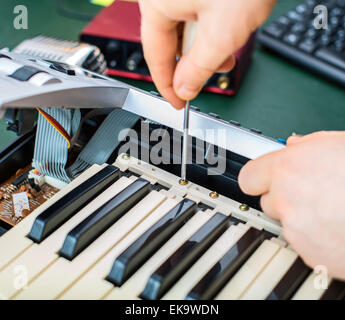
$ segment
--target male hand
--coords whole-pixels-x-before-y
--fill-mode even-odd
[[[261,205],[264,212],[272,218],[281,220],[284,237],[300,255],[308,266],[325,265],[330,276],[345,280],[345,132],[319,132],[302,137],[290,137],[285,149],[266,155],[258,159],[250,161],[243,167],[239,175],[239,184],[242,190],[247,194],[255,196],[261,195]]]
[[[139,0],[142,17],[141,35],[145,58],[156,86],[162,95],[176,108],[182,108],[185,100],[190,100],[196,97],[206,81],[216,72],[226,72],[231,70],[235,63],[234,53],[245,44],[251,33],[263,23],[269,15],[276,0],[248,0],[244,1],[232,0]],[[181,39],[183,27],[180,23],[186,21],[198,21],[198,30],[195,41],[189,51],[176,63],[176,56],[180,54]]]

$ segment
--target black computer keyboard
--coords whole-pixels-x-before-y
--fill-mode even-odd
[[[260,29],[258,35],[258,41],[264,46],[286,58],[326,78],[345,86],[345,0],[307,0],[274,21]],[[326,6],[328,10],[328,29],[316,29],[314,23],[315,19],[318,15],[313,12],[315,7],[320,4]]]

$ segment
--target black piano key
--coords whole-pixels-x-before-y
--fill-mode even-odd
[[[217,239],[227,228],[229,225],[230,217],[217,213],[206,223],[165,261],[150,277],[141,296],[144,299],[160,299],[163,295],[178,279]]]
[[[187,199],[183,199],[181,203],[178,204],[134,242],[115,260],[111,271],[107,278],[107,280],[118,286],[120,286],[136,271],[178,230],[196,211],[197,205],[194,201]]]
[[[320,299],[321,300],[343,300],[345,297],[345,283],[338,280],[332,280],[331,284],[330,285],[326,291],[324,293]]]
[[[67,259],[71,260],[114,223],[119,219],[129,210],[148,194],[151,186],[149,182],[141,178],[139,178],[126,188],[91,214],[78,225],[68,233],[59,254]]]
[[[72,190],[70,192],[54,203],[37,217],[34,222],[28,237],[37,243],[41,242],[89,202],[95,198],[101,192],[118,179],[120,175],[120,170],[112,165],[109,165],[104,168],[88,179]]]
[[[308,276],[312,270],[307,267],[304,263],[301,258],[297,258],[296,260],[290,268],[268,296],[267,296],[266,300],[286,300],[290,299],[299,287]]]
[[[204,300],[213,298],[235,274],[260,245],[264,240],[271,236],[263,230],[259,230],[255,228],[250,228],[239,240],[211,269],[191,290],[186,297],[187,300]]]

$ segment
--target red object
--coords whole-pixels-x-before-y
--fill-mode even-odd
[[[107,54],[107,47],[110,41],[119,40],[124,47],[128,44],[140,44],[141,48],[140,28],[141,18],[139,7],[137,2],[124,1],[120,0],[116,0],[113,4],[101,11],[85,28],[82,32],[80,38],[81,41],[93,44],[99,47],[105,56],[108,62],[108,75],[117,76],[148,81],[153,81],[147,70],[140,72],[126,70],[123,66],[111,66],[109,62],[111,58]],[[228,88],[224,90],[219,88],[216,83],[218,75],[210,84],[209,82],[203,90],[220,94],[233,95],[238,91],[241,81],[248,67],[255,43],[255,34],[253,34],[245,46],[235,53],[236,59],[236,67],[227,75],[230,79],[230,84]],[[129,50],[123,49],[124,55]]]
[[[110,39],[116,39],[139,43],[141,42],[140,31],[141,17],[139,7],[137,2],[116,0],[113,4],[104,9],[88,24],[82,32],[82,34],[85,34],[98,37],[102,37]]]

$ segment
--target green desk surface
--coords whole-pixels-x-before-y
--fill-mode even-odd
[[[223,119],[239,121],[244,127],[261,129],[265,135],[286,138],[293,132],[304,134],[321,130],[345,130],[345,90],[330,83],[289,63],[278,57],[270,54],[258,47],[254,54],[251,65],[237,96],[233,97],[224,96],[208,93],[201,93],[193,103],[205,112],[213,112],[219,114]],[[55,0],[1,0],[0,9],[0,47],[7,47],[11,49],[25,39],[40,34],[73,40],[77,40],[79,32],[88,22],[62,16],[57,12]],[[13,8],[20,3],[28,7],[28,30],[15,30],[13,26]],[[82,12],[95,13],[102,8],[88,4],[88,0],[63,0],[69,7]],[[280,15],[302,1],[299,0],[279,0],[270,19]],[[0,148],[6,145],[15,135],[5,132],[5,123],[0,120]],[[131,80],[121,79],[124,81],[146,90],[155,90],[154,84]]]

